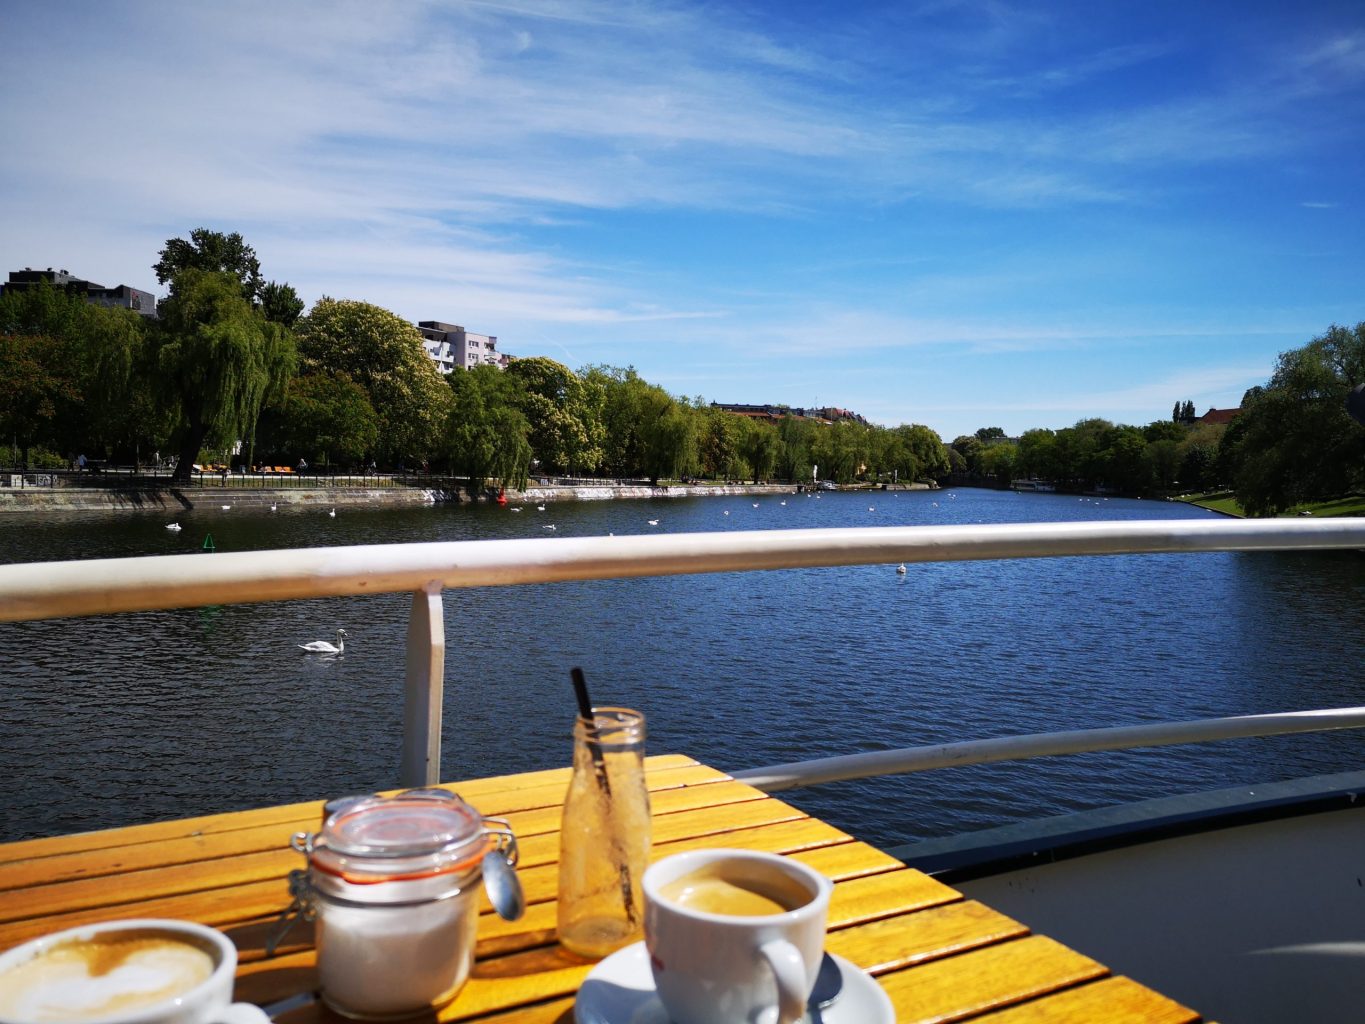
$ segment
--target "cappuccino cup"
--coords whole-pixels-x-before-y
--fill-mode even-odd
[[[83,926],[45,936],[0,954],[0,1024],[267,1024],[269,1017],[256,1006],[231,1002],[237,957],[233,943],[217,930],[184,920],[134,919]]]
[[[643,876],[646,942],[658,996],[674,1024],[749,1024],[754,1021],[791,1024],[803,1019],[822,957],[832,882],[801,863],[773,854],[741,850],[715,849],[686,852],[664,858],[650,867]]]

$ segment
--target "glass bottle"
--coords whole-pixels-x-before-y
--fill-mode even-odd
[[[558,937],[565,949],[588,958],[600,958],[643,937],[643,902],[641,879],[647,865],[650,846],[650,806],[644,775],[645,722],[642,713],[622,707],[593,708],[593,719],[577,718],[574,731],[573,773],[562,813],[558,902]]]

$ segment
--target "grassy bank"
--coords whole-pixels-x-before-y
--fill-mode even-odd
[[[1308,515],[1323,517],[1365,516],[1365,495],[1351,495],[1329,501],[1298,505],[1282,513],[1282,517]],[[1231,492],[1215,492],[1207,494],[1185,495],[1177,499],[1230,516],[1245,517],[1246,513]]]

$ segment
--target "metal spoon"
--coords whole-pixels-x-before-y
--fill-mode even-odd
[[[840,994],[843,986],[842,974],[837,964],[829,954],[825,952],[817,973],[817,977],[808,1000],[808,1015],[810,1024],[823,1024],[822,1010],[826,1009],[834,1003]]]
[[[482,869],[485,886],[494,909],[504,920],[513,921],[522,917],[525,906],[524,894],[516,871],[507,861],[500,850],[492,850],[482,859]]]

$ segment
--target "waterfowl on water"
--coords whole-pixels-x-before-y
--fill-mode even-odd
[[[349,634],[343,629],[337,629],[337,641],[335,645],[327,641],[318,640],[305,644],[298,644],[299,648],[311,653],[336,654],[344,654],[344,638]]]

